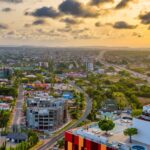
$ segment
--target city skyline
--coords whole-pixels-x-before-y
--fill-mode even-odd
[[[144,0],[63,0],[26,0],[22,1],[14,0],[0,0],[1,9],[0,10],[0,45],[23,45],[46,46],[97,46],[120,47],[150,47],[150,13],[148,9],[150,6],[150,1]]]

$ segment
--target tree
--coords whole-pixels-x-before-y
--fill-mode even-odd
[[[138,134],[138,130],[135,128],[126,128],[128,129],[124,130],[124,135],[129,136],[130,140],[130,143],[132,143],[132,136]]]
[[[137,117],[141,115],[142,113],[142,109],[133,109],[132,111],[132,115],[131,113],[132,117]]]
[[[111,130],[115,127],[115,123],[111,120],[106,118],[101,120],[100,120],[98,124],[99,128],[103,131],[106,131],[106,135],[107,133],[107,132]]]
[[[57,144],[59,148],[63,148],[65,144],[64,141],[64,139],[60,139],[62,140],[57,141]]]
[[[119,110],[121,110],[125,108],[128,104],[127,100],[124,94],[125,93],[119,92],[114,92],[112,96],[113,96],[113,100],[114,98],[116,102]]]

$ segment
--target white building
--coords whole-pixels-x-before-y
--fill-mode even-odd
[[[87,62],[86,67],[88,72],[89,71],[93,71],[94,69],[94,64],[91,62]]]
[[[133,121],[133,127],[136,128],[137,128],[138,132],[138,134],[134,136],[133,135],[133,140],[142,144],[143,144],[147,145],[147,149],[150,150],[150,105],[146,105],[148,106],[144,106],[143,109],[142,115],[138,118],[134,118]]]
[[[5,103],[0,103],[0,110],[9,110],[10,108],[9,104]]]

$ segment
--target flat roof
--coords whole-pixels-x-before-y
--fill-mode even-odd
[[[100,130],[97,123],[92,124],[87,126],[82,127],[70,130],[69,132],[74,133],[72,134],[80,136],[86,139],[88,139],[94,142],[101,144],[105,144],[109,146],[116,147],[120,144],[125,147],[130,148],[128,147],[138,143],[134,142],[131,144],[130,145],[128,136],[124,136],[124,130],[130,127],[132,127],[132,121],[128,121],[119,119],[114,121],[115,125],[115,128],[111,131],[108,132],[108,135],[105,134],[105,131]],[[141,144],[140,145],[145,146],[147,145],[143,144],[139,143]]]

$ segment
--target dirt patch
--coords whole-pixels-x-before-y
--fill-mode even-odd
[[[142,105],[146,105],[150,104],[150,98],[147,98],[139,97],[139,100]]]

